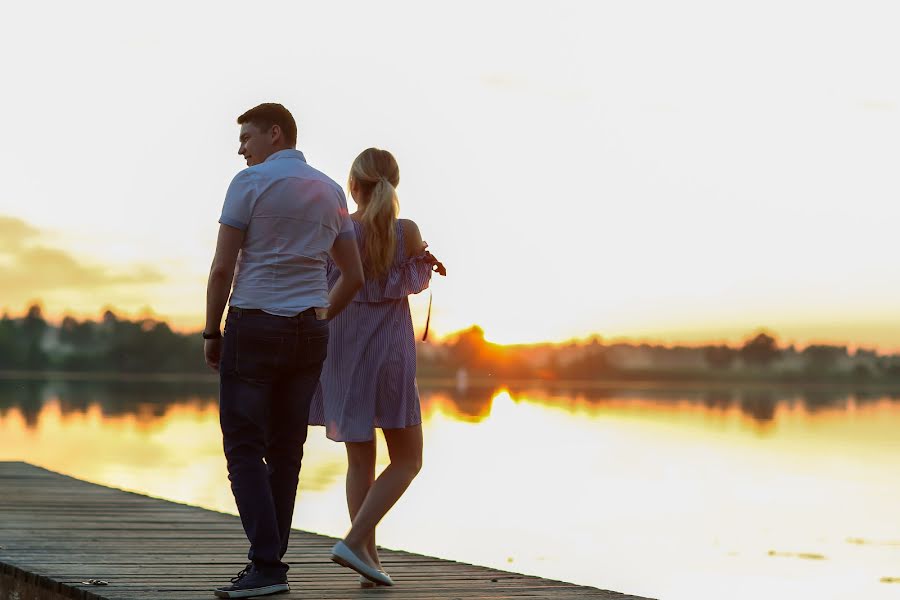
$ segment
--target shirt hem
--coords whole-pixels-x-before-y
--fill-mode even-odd
[[[231,219],[226,217],[219,218],[219,223],[238,229],[245,232],[249,224],[243,223],[235,219]]]

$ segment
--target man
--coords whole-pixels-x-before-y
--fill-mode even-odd
[[[308,165],[296,147],[297,127],[291,114],[282,105],[266,102],[237,117],[240,128],[239,151],[249,165],[234,178],[227,191],[221,216],[216,251],[208,279],[204,353],[208,365],[220,373],[220,418],[229,478],[244,529],[250,542],[249,563],[228,585],[214,590],[218,597],[237,598],[289,591],[283,557],[286,552],[311,401],[327,350],[328,321],[346,306],[363,283],[363,271],[342,188],[326,176]],[[325,270],[326,252],[343,274],[329,295]],[[231,295],[223,340],[219,327],[230,289]]]

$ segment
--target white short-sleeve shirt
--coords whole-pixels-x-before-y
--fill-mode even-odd
[[[219,223],[243,230],[246,234],[238,257],[235,280],[229,304],[234,307],[260,309],[278,316],[294,316],[310,307],[328,307],[328,291],[325,272],[326,256],[338,235],[354,235],[344,192],[338,184],[322,173],[308,165],[301,151],[290,149],[276,152],[260,164],[249,167],[237,174],[229,186]]]

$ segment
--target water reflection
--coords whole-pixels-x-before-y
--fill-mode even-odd
[[[894,515],[900,502],[900,439],[900,394],[863,389],[707,386],[609,386],[589,389],[521,384],[503,388],[424,387],[422,393],[426,444],[425,469],[381,527],[381,542],[389,546],[661,598],[887,598],[884,578],[900,577],[900,525]],[[0,460],[24,460],[89,480],[229,512],[235,508],[227,483],[218,424],[215,382],[0,381]],[[322,428],[312,428],[306,450],[294,526],[340,536],[347,526],[343,488],[344,448],[325,439]],[[379,439],[379,469],[385,465],[386,449]]]
[[[443,388],[435,386],[429,390],[427,395],[426,410],[433,403],[437,402],[442,403],[443,409],[454,416],[457,420],[474,423],[484,420],[490,413],[491,401],[497,391],[496,387],[477,386],[464,388],[450,387]]]
[[[701,404],[708,409],[726,412],[737,407],[742,414],[750,418],[764,428],[773,421],[778,406],[800,407],[811,414],[826,409],[845,409],[849,406],[861,406],[886,400],[900,401],[900,391],[834,386],[813,387],[809,386],[797,387],[786,385],[725,386],[712,384],[661,386],[657,384],[634,384],[620,387],[613,386],[587,389],[552,386],[541,388],[512,386],[508,388],[513,395],[536,398],[549,397],[570,407],[584,401],[601,404],[624,399],[651,400],[661,407],[688,403]],[[491,395],[502,388],[494,388]]]
[[[702,401],[707,408],[722,411],[729,409],[734,401],[734,394],[729,390],[713,390],[704,394]]]
[[[177,381],[112,381],[94,380],[76,381],[6,380],[0,379],[0,416],[15,407],[22,415],[28,428],[33,428],[37,426],[39,416],[45,405],[51,401],[57,403],[63,413],[79,412],[83,413],[95,406],[106,416],[136,415],[161,418],[172,404],[202,404],[216,400],[218,388],[216,382],[183,380]]]
[[[765,424],[773,420],[775,413],[775,409],[776,399],[774,394],[767,390],[750,390],[741,395],[740,400],[740,407],[742,411],[760,423]]]
[[[426,388],[422,396],[426,408],[429,401],[440,402],[443,410],[461,421],[477,423],[489,416],[492,399],[500,392],[506,390],[515,398],[528,398],[542,403],[571,408],[587,403],[599,405],[620,400],[649,400],[661,407],[689,403],[701,404],[709,410],[727,412],[737,407],[741,413],[762,425],[772,422],[778,405],[799,406],[811,414],[826,409],[846,409],[850,406],[861,406],[886,400],[900,401],[900,391],[826,387],[732,387],[702,386],[673,388],[635,384],[626,386],[575,388],[551,384],[540,387],[528,386],[475,386],[462,389],[452,386],[433,385]],[[217,400],[217,382],[208,380],[142,381],[76,381],[8,380],[0,379],[0,416],[14,407],[23,414],[27,428],[35,427],[41,410],[49,400],[58,402],[63,412],[84,412],[94,405],[106,416],[136,415],[161,418],[172,403],[201,404]]]

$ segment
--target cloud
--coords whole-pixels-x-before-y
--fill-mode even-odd
[[[0,215],[0,252],[14,250],[22,246],[25,241],[30,238],[35,237],[39,234],[38,230],[19,219]]]
[[[115,286],[141,285],[161,282],[166,278],[155,268],[145,265],[137,265],[127,272],[113,272],[103,266],[86,264],[64,250],[35,243],[41,236],[41,231],[19,219],[0,215],[0,287],[6,296],[10,295],[39,296],[49,292],[69,290],[82,292]]]
[[[867,99],[862,102],[863,109],[869,111],[885,111],[889,112],[897,109],[897,103],[889,100]]]

